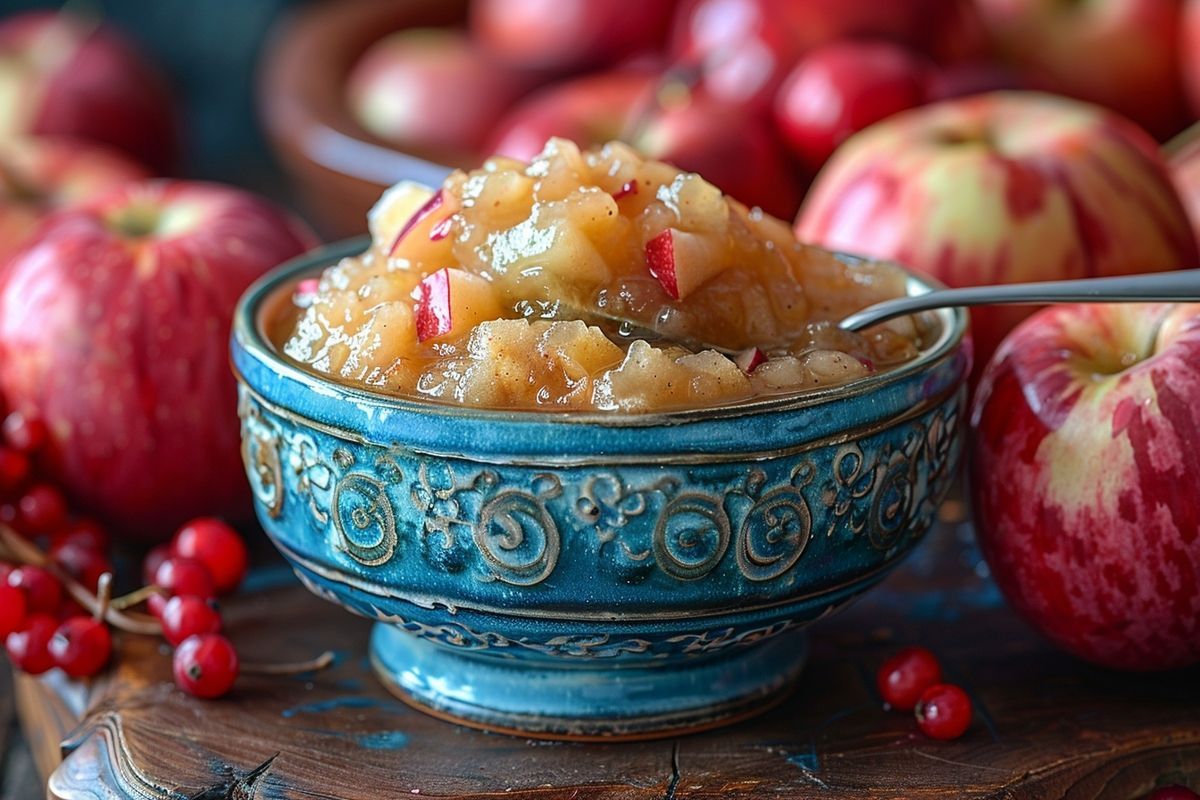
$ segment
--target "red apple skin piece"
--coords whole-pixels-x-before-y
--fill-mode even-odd
[[[759,366],[767,361],[767,356],[761,349],[754,347],[740,352],[735,361],[736,364],[743,373],[750,375]]]
[[[471,4],[470,29],[481,46],[502,61],[526,68],[573,70],[610,64],[641,51],[658,49],[664,42],[677,0],[492,0],[476,0]]]
[[[666,293],[675,300],[683,300],[708,280],[723,270],[727,266],[719,257],[715,257],[711,246],[705,239],[704,234],[692,233],[669,228],[649,240],[643,249],[650,274],[657,279]]]
[[[475,159],[494,123],[516,101],[541,79],[538,74],[505,66],[484,55],[463,32],[450,29],[410,29],[391,34],[371,46],[358,61],[347,80],[348,107],[360,123],[373,134],[401,148],[448,154],[457,159]]]
[[[1185,125],[1184,96],[1179,64],[1188,47],[1181,47],[1182,3],[1178,0],[1106,0],[1102,2],[1063,2],[1059,0],[976,0],[985,30],[1004,59],[1029,73],[1042,76],[1056,92],[1107,106],[1134,120],[1160,139],[1171,136]]]
[[[955,286],[1076,278],[1188,268],[1200,265],[1196,241],[1154,141],[1131,122],[1095,106],[1038,93],[995,93],[942,102],[896,115],[851,137],[832,157],[814,184],[796,221],[799,239],[834,249],[899,261]],[[979,369],[1006,333],[1032,310],[1021,306],[973,309],[972,320]]]
[[[1110,667],[1132,670],[1170,669],[1200,662],[1200,505],[1197,487],[1200,463],[1200,305],[1058,306],[1029,318],[1007,338],[984,374],[973,404],[972,425],[975,438],[971,469],[976,528],[982,548],[1000,588],[1018,611],[1056,644],[1084,659]],[[1122,363],[1125,354],[1136,354],[1137,363]]]
[[[439,338],[456,338],[466,335],[477,323],[501,317],[501,309],[492,292],[491,284],[485,279],[459,269],[443,268],[425,277],[418,285],[415,323],[418,343]]]
[[[13,253],[48,213],[69,204],[86,200],[124,183],[149,178],[146,169],[118,151],[88,141],[61,137],[0,138],[0,262]]]
[[[178,125],[169,87],[163,75],[114,29],[72,16],[69,12],[34,11],[8,17],[0,22],[0,56],[0,69],[14,71],[10,77],[21,89],[0,107],[0,127],[10,133],[72,136],[106,144],[124,152],[160,173],[169,171],[176,164],[179,148]]]
[[[389,249],[389,255],[395,254],[401,244],[413,231],[418,226],[436,212],[445,203],[445,193],[439,190],[417,209],[405,224],[401,227]]]
[[[213,515],[235,521],[247,518],[251,510],[241,460],[234,380],[228,365],[227,344],[233,308],[243,290],[266,271],[316,244],[311,232],[280,210],[249,192],[219,185],[179,181],[131,183],[49,217],[34,238],[9,261],[0,281],[0,390],[12,408],[45,421],[51,434],[40,459],[47,476],[66,491],[74,509],[100,518],[114,533],[129,539],[164,540],[187,518]],[[121,233],[121,218],[145,214],[142,236]]]
[[[932,63],[907,48],[887,42],[840,41],[818,47],[806,55],[787,76],[776,98],[775,117],[777,126],[796,157],[814,174],[842,141],[871,124],[894,114],[922,104],[926,98],[926,86],[933,73]]]

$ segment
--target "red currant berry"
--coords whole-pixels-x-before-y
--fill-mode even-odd
[[[64,621],[58,626],[50,640],[48,648],[55,665],[72,677],[89,677],[99,672],[109,660],[112,650],[111,636],[105,624],[88,616],[75,616]]]
[[[52,547],[64,544],[68,542],[79,545],[100,553],[105,553],[111,545],[111,539],[107,531],[95,520],[82,518],[70,522],[64,527],[52,535],[51,540]]]
[[[80,604],[73,598],[65,595],[54,615],[60,623],[68,618],[79,616],[90,616],[91,612]]]
[[[15,568],[12,564],[0,560],[0,585],[7,585],[8,581],[8,577]]]
[[[101,574],[114,572],[113,565],[103,553],[71,541],[67,541],[52,546],[48,553],[52,561],[90,590],[96,592]]]
[[[5,417],[2,426],[4,439],[11,448],[26,453],[33,453],[42,447],[48,436],[48,428],[42,420],[28,416],[19,412],[12,412]]]
[[[156,570],[154,583],[171,595],[193,595],[208,598],[215,596],[215,589],[211,575],[203,564],[197,560],[178,556],[172,556],[163,561]]]
[[[27,534],[49,533],[63,525],[68,518],[68,508],[62,493],[53,485],[42,483],[30,487],[17,502],[22,530]]]
[[[878,691],[886,704],[890,707],[904,711],[911,711],[925,690],[931,686],[941,682],[942,674],[941,667],[935,655],[925,648],[915,646],[904,648],[883,663],[877,672],[876,678]]]
[[[177,646],[186,639],[194,635],[219,633],[221,629],[221,620],[214,602],[208,599],[187,595],[181,595],[168,599],[158,616],[162,624],[164,639],[173,646]]]
[[[8,585],[24,591],[29,614],[53,614],[58,608],[62,595],[61,587],[57,579],[49,572],[43,568],[31,565],[23,565],[13,570],[8,576]]]
[[[142,567],[142,575],[143,583],[147,585],[154,583],[158,568],[164,561],[172,555],[169,543],[163,543],[154,547],[147,552],[143,560]]]
[[[160,618],[170,597],[166,595],[156,593],[147,597],[146,604],[148,613],[156,618]]]
[[[248,558],[246,548],[241,536],[227,524],[217,518],[199,518],[191,521],[179,529],[172,542],[172,551],[175,555],[196,559],[205,565],[213,578],[217,591],[223,594],[235,589],[246,573]]]
[[[925,690],[915,707],[915,714],[919,729],[926,735],[934,739],[949,740],[957,738],[963,734],[970,725],[972,714],[972,704],[966,693],[959,686],[938,683]]]
[[[44,673],[55,665],[48,649],[49,642],[57,627],[57,621],[47,614],[35,613],[27,617],[23,625],[6,637],[6,650],[13,665],[18,669],[32,675]]]
[[[239,665],[237,654],[229,640],[218,634],[203,634],[186,638],[175,651],[173,659],[173,671],[176,683],[185,692],[201,698],[217,698],[229,691],[237,677]]]
[[[10,633],[20,628],[26,619],[27,607],[25,594],[18,588],[3,584],[0,588],[0,637],[5,637]]]
[[[18,491],[24,484],[29,476],[31,467],[28,457],[19,451],[8,448],[0,447],[0,495],[10,495]]]
[[[1200,800],[1200,795],[1188,788],[1181,785],[1171,785],[1156,789],[1148,796],[1147,800]]]

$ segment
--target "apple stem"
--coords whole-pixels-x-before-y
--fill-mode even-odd
[[[9,526],[0,523],[0,556],[24,564],[41,567],[53,575],[73,599],[90,612],[97,615],[114,628],[131,633],[151,635],[161,635],[161,624],[149,615],[125,612],[113,607],[110,601],[103,609],[100,598],[65,572],[34,545],[24,539]]]

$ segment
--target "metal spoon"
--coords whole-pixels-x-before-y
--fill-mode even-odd
[[[1139,275],[932,290],[923,294],[884,301],[867,307],[844,318],[838,325],[844,330],[857,331],[894,318],[932,309],[1000,304],[1037,304],[1063,302],[1120,302],[1169,301],[1192,302],[1200,301],[1200,268],[1180,271]]]

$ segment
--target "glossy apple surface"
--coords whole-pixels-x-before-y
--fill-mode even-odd
[[[1200,117],[1200,0],[1183,0],[1180,54],[1184,87],[1193,119]]]
[[[247,285],[273,266],[308,249],[315,242],[308,230],[266,201],[244,191],[218,185],[177,181],[154,181],[128,184],[48,218],[33,239],[10,260],[0,280],[0,389],[11,408],[45,421],[50,433],[44,454],[47,473],[66,490],[77,510],[100,517],[124,538],[163,539],[188,518],[210,514],[240,520],[250,511],[241,461],[234,381],[228,365],[227,344],[233,307]]]
[[[511,104],[532,87],[537,79],[533,73],[504,66],[483,55],[464,33],[450,29],[410,29],[391,34],[372,45],[359,60],[347,81],[348,103],[357,120],[370,132],[402,148],[449,153],[474,160],[492,126]]]
[[[747,205],[757,205],[777,216],[791,217],[799,203],[799,189],[791,163],[765,118],[697,93],[656,92],[661,76],[640,70],[610,72],[567,81],[534,93],[500,124],[490,146],[491,152],[527,161],[541,151],[549,137],[567,138],[586,148],[622,138],[648,156],[697,173]]]
[[[1036,93],[995,93],[942,102],[894,116],[852,137],[838,150],[815,181],[796,222],[799,239],[836,249],[900,261],[954,286],[1060,279],[1189,268],[1199,265],[1196,241],[1153,139],[1128,121],[1096,106]],[[985,363],[1005,333],[1030,312],[1022,306],[973,309],[972,318],[979,365]]]
[[[0,134],[19,133],[71,136],[101,142],[123,151],[159,172],[171,169],[178,152],[178,134],[170,92],[162,75],[125,39],[108,26],[74,16],[69,12],[35,12],[15,15],[0,21]]]
[[[675,61],[694,65],[701,77],[701,89],[720,101],[768,108],[786,74],[805,53],[822,44],[844,38],[880,38],[908,45],[946,61],[972,56],[980,47],[980,32],[970,5],[960,0],[716,0],[694,0],[682,6],[672,35]]]
[[[485,49],[507,63],[526,67],[569,70],[603,65],[643,50],[655,49],[662,45],[676,2],[671,0],[476,0],[471,7],[470,23],[472,32]]]
[[[123,183],[148,178],[147,170],[119,152],[97,144],[59,137],[0,138],[0,262],[15,251],[46,215],[65,205],[85,200]]]
[[[1000,52],[1015,65],[1044,77],[1056,91],[1112,108],[1136,121],[1160,139],[1176,133],[1184,123],[1182,90],[1179,63],[1181,52],[1181,0],[1106,0],[1102,2],[1064,2],[1060,0],[976,0],[984,26]]]
[[[846,138],[871,124],[901,111],[920,105],[925,101],[927,84],[933,72],[932,63],[907,48],[886,42],[862,41],[840,41],[818,47],[804,56],[784,81],[775,102],[775,117],[778,128],[798,159],[814,173]]]
[[[488,152],[528,161],[541,151],[546,141],[553,137],[567,138],[583,146],[619,139],[639,111],[653,105],[657,75],[646,71],[639,70],[599,73],[561,82],[538,90],[521,102],[499,122],[486,148]]]
[[[976,529],[992,572],[1009,601],[1037,628],[1063,648],[1083,658],[1110,667],[1139,670],[1176,668],[1200,662],[1200,403],[1200,305],[1132,305],[1054,306],[1025,321],[1004,343],[982,377],[971,414],[975,438],[971,469]]]

